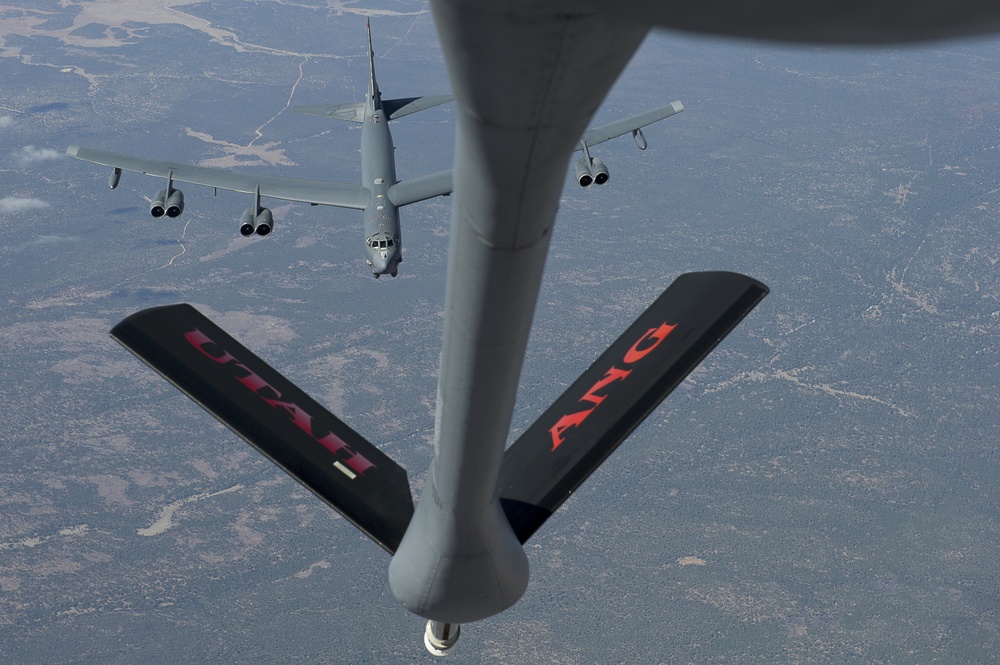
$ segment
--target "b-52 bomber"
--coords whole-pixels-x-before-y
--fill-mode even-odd
[[[402,259],[402,243],[398,209],[409,204],[448,194],[452,191],[452,169],[400,181],[396,177],[394,148],[388,122],[407,115],[452,101],[453,96],[445,95],[383,100],[376,80],[370,23],[368,27],[369,86],[364,102],[294,107],[296,112],[361,123],[361,183],[357,185],[242,172],[134,157],[78,146],[68,147],[67,154],[72,157],[113,168],[108,185],[113,189],[118,186],[123,171],[131,171],[166,179],[166,186],[151,197],[150,212],[154,218],[176,218],[183,213],[185,202],[183,192],[173,186],[176,181],[249,194],[254,197],[253,205],[245,210],[239,221],[240,233],[245,236],[270,234],[274,226],[273,212],[261,204],[262,197],[320,205],[363,210],[366,261],[376,278],[387,273],[396,278]],[[583,136],[576,148],[585,154],[575,165],[577,181],[584,187],[608,182],[609,172],[604,162],[590,156],[589,147],[630,132],[641,150],[647,147],[641,128],[682,111],[683,104],[676,102],[591,130]]]
[[[387,273],[395,277],[403,257],[398,208],[434,197],[449,194],[452,190],[452,170],[447,170],[401,181],[396,178],[394,149],[388,121],[449,102],[454,97],[445,95],[383,100],[376,80],[370,25],[368,29],[369,83],[364,102],[319,106],[296,107],[294,111],[362,123],[361,142],[361,183],[357,185],[242,172],[133,157],[77,146],[68,147],[68,156],[114,168],[108,184],[113,189],[117,187],[123,171],[132,171],[166,179],[166,186],[151,199],[150,212],[153,217],[178,217],[184,211],[184,195],[173,183],[182,182],[249,194],[254,197],[253,205],[245,210],[239,222],[240,233],[245,236],[270,234],[274,225],[273,213],[261,204],[262,197],[359,210],[363,211],[366,260],[376,278]]]
[[[914,3],[886,0],[822,5],[809,1],[737,0],[720,9],[717,3],[580,0],[512,1],[430,0],[458,105],[451,233],[435,423],[434,455],[415,506],[404,469],[188,304],[154,308],[132,314],[112,329],[112,336],[342,514],[394,556],[388,569],[390,590],[402,606],[425,619],[424,644],[436,656],[455,650],[461,625],[506,611],[522,596],[528,584],[528,559],[522,545],[767,293],[767,286],[747,276],[720,272],[682,274],[510,447],[506,445],[530,331],[566,170],[590,119],[651,27],[809,43],[890,43],[1000,31],[1000,5],[980,0]],[[666,278],[667,267],[646,265],[651,280]],[[606,636],[614,645],[622,642],[618,634]],[[599,638],[600,622],[589,630]]]

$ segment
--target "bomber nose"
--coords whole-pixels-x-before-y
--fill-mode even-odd
[[[372,252],[372,256],[370,257],[370,261],[372,269],[375,274],[383,274],[387,272],[387,268],[389,264],[389,254],[375,251],[377,252]]]

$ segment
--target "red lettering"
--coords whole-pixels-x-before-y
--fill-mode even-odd
[[[207,352],[204,347],[208,344],[216,344],[209,337],[196,328],[189,332],[185,333],[185,339],[196,348],[204,355],[217,363],[224,364],[236,359],[223,349],[221,356],[214,356]]]
[[[637,362],[643,358],[660,344],[670,333],[677,326],[664,323],[657,328],[648,330],[629,350],[625,355],[624,362],[630,364]],[[640,349],[639,345],[643,343],[646,339],[651,337],[655,342]]]
[[[268,402],[268,399],[260,392],[265,388],[270,390],[277,398],[281,398],[281,393],[276,389],[242,363],[236,362],[235,366],[247,372],[247,375],[243,377],[236,377],[239,382]]]
[[[285,410],[291,417],[294,424],[309,435],[313,437],[312,426],[312,416],[306,412],[300,407],[293,403],[281,401],[274,399],[262,398],[266,403],[275,408],[280,408]]]
[[[215,342],[200,330],[196,328],[184,334],[185,339],[201,353],[213,361],[223,365],[231,363],[247,374],[233,377],[274,409],[282,409],[291,419],[296,426],[332,453],[340,456],[351,455],[344,461],[358,476],[376,466],[362,455],[351,450],[347,443],[331,432],[320,439],[313,434],[312,416],[301,407],[294,403],[281,400],[282,394],[265,380],[226,351],[220,348],[221,355],[212,355],[205,347],[209,345],[218,346]],[[262,393],[265,389],[273,392],[274,398],[265,397]]]
[[[614,381],[620,381],[625,379],[631,372],[631,370],[621,370],[612,366],[602,379],[592,386],[584,396],[579,401],[587,401],[592,403],[596,406],[601,404],[608,395],[597,395],[595,392],[605,387]]]
[[[346,459],[346,464],[355,472],[359,475],[363,475],[363,473],[374,466],[371,462],[359,454],[356,454],[347,460]]]
[[[564,416],[550,429],[553,443],[553,451],[564,442],[563,432],[570,427],[577,427],[606,399],[607,395],[597,395],[598,391],[615,381],[622,381],[630,374],[632,370],[622,370],[613,367],[596,383],[590,389],[579,401],[592,402],[595,406],[588,410]]]
[[[348,444],[331,432],[322,438],[316,440],[334,454],[343,449],[350,450]]]
[[[588,410],[562,416],[558,422],[549,430],[552,438],[552,451],[555,451],[565,440],[563,436],[563,432],[571,427],[578,427],[593,411],[596,406]]]
[[[614,382],[624,380],[631,374],[633,370],[623,370],[612,366],[599,381],[594,384],[578,401],[587,402],[594,405],[590,409],[562,416],[549,430],[552,441],[552,452],[565,442],[564,433],[570,428],[579,427],[589,416],[609,395],[597,393]],[[633,364],[641,360],[652,352],[677,326],[664,323],[658,327],[650,329],[640,337],[626,353],[622,361],[627,364]]]

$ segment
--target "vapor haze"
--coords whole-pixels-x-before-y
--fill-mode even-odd
[[[34,198],[12,197],[6,197],[0,200],[0,213],[18,212],[28,210],[46,208],[50,205],[41,199]]]
[[[32,145],[28,145],[13,154],[17,164],[22,167],[31,165],[39,162],[62,158],[62,152],[48,148],[39,148]]]

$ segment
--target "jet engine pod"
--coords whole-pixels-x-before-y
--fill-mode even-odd
[[[165,206],[166,190],[164,189],[158,192],[152,199],[150,207],[150,213],[155,219],[163,216],[165,212]]]
[[[251,236],[254,232],[254,223],[255,219],[254,210],[252,207],[248,207],[241,216],[240,223],[240,233],[244,236]]]
[[[608,182],[610,176],[607,167],[600,159],[594,158],[591,165],[595,184],[602,185]]]
[[[588,187],[595,181],[586,159],[582,158],[575,162],[576,177],[581,187]]]
[[[117,167],[116,166],[113,170],[108,182],[110,189],[115,189],[118,185],[120,181],[122,173],[122,169]]]
[[[258,236],[266,236],[273,230],[273,215],[269,208],[262,208],[256,218],[256,226],[255,231]]]
[[[166,200],[165,205],[165,214],[171,218],[176,218],[184,211],[184,197],[181,191],[175,189]]]

